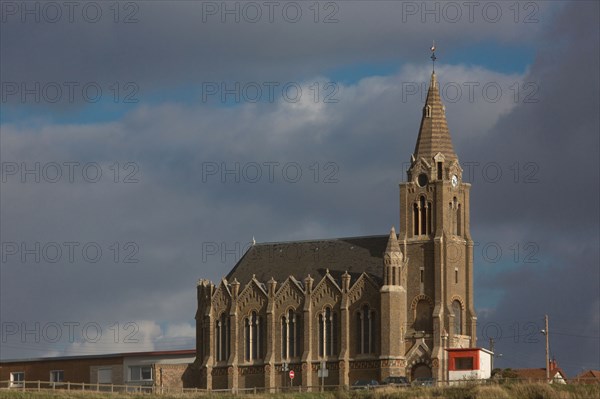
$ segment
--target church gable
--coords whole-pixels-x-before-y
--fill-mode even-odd
[[[325,276],[317,285],[313,292],[312,297],[312,303],[314,307],[318,309],[328,304],[331,305],[337,305],[341,298],[341,290],[340,288],[328,272],[327,272]]]
[[[252,279],[245,287],[239,296],[238,301],[238,309],[243,313],[247,311],[254,310],[260,310],[267,305],[268,298],[269,297],[261,285],[256,279]]]
[[[303,304],[304,298],[304,293],[299,284],[294,278],[295,277],[290,276],[282,285],[275,295],[275,306],[277,310],[284,310],[290,306],[297,309]]]
[[[370,302],[372,306],[378,301],[379,297],[379,287],[367,273],[363,273],[351,287],[348,294],[350,305],[353,305],[360,301],[366,301]]]
[[[450,163],[448,169],[451,177],[453,175],[462,176],[463,169],[461,167],[458,161],[454,160]]]
[[[431,172],[432,168],[431,164],[424,158],[422,157],[420,158],[415,160],[412,165],[410,169],[411,172],[413,176],[417,176],[422,173],[424,173],[428,174]]]
[[[212,307],[216,315],[217,315],[224,311],[228,309],[231,302],[231,293],[227,285],[227,280],[223,279],[217,288],[212,298]]]

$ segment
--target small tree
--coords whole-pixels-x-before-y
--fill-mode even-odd
[[[494,368],[491,373],[491,378],[494,379],[498,379],[502,378],[502,369],[498,368]]]
[[[504,382],[508,382],[516,380],[518,377],[517,373],[510,368],[507,368],[502,371],[502,375],[501,376]]]

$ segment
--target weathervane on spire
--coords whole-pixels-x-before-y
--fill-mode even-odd
[[[435,62],[437,58],[435,55],[435,42],[434,39],[431,48],[432,56],[431,54],[433,72],[435,72]]]

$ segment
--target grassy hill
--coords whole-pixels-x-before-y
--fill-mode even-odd
[[[25,392],[4,390],[0,391],[0,399],[150,399],[154,397],[161,399],[175,399],[212,398],[224,399],[237,398],[257,399],[274,398],[299,399],[428,399],[508,399],[516,398],[521,399],[595,399],[600,398],[600,385],[551,385],[536,383],[538,384],[513,384],[499,385],[433,388],[380,389],[372,391],[358,391],[315,393],[257,394],[255,395],[249,394],[233,396],[228,394],[173,394],[163,395],[141,394],[110,394],[106,393],[50,391],[42,392]]]

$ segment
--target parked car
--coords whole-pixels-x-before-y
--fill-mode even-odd
[[[412,385],[415,386],[435,386],[435,379],[431,378],[418,378],[412,382]]]
[[[379,384],[376,380],[358,380],[352,385],[352,389],[372,389],[380,385]]]
[[[408,381],[407,377],[399,376],[390,376],[386,378],[381,382],[382,385],[395,386],[405,387],[410,386],[410,382]]]

